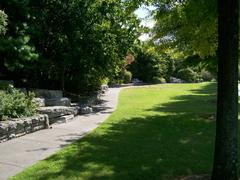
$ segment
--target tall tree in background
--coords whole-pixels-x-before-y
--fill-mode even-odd
[[[14,81],[17,87],[26,86],[24,87],[60,89],[77,93],[84,91],[96,90],[102,82],[108,77],[119,73],[127,53],[138,41],[139,32],[138,27],[140,22],[137,18],[134,12],[138,5],[138,1],[134,2],[130,1],[112,0],[46,0],[41,1],[29,0],[0,0],[0,9],[4,10],[8,16],[8,30],[5,36],[0,38],[0,68],[3,74],[8,78]]]
[[[212,176],[212,180],[230,180],[238,178],[237,169],[237,165],[238,161],[237,156],[237,127],[238,105],[238,92],[237,88],[238,78],[238,70],[239,34],[238,30],[239,26],[239,0],[219,1],[218,8],[217,7],[217,0],[205,0],[201,1],[187,0],[182,1],[178,0],[156,0],[155,3],[158,8],[158,10],[155,16],[156,21],[155,32],[155,40],[157,40],[159,46],[170,48],[183,54],[186,56],[198,55],[202,58],[208,58],[218,56],[219,61],[218,74],[218,88],[217,121],[216,140],[214,162],[214,166]],[[218,31],[217,33],[217,25],[219,22]]]
[[[154,28],[154,40],[157,40],[159,45],[161,49],[171,49],[175,52],[179,52],[185,56],[185,57],[197,55],[203,58],[212,56],[216,56],[217,44],[217,0],[203,0],[199,1],[191,0],[155,0],[155,5],[158,9],[154,14],[156,24]]]
[[[218,21],[218,60],[218,91],[217,114],[216,140],[215,144],[214,167],[213,166],[212,180],[238,180],[238,170],[237,166],[238,162],[238,127],[237,129],[238,123],[238,46],[239,12],[239,0],[231,0],[227,1],[221,0],[218,5],[218,10],[219,14]]]
[[[154,0],[154,6],[157,7],[157,11],[154,11],[153,15],[156,22],[155,26],[151,32],[153,41],[159,51],[166,53],[172,58],[178,60],[193,63],[201,66],[208,71],[215,75],[217,74],[217,60],[216,55],[218,43],[217,26],[217,19],[218,15],[217,8],[217,0],[203,0],[199,1],[191,0]]]

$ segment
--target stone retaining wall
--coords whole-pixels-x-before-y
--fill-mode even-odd
[[[6,121],[4,121],[0,122],[0,142],[3,142],[9,140],[13,138],[19,137],[42,129],[48,129],[49,127],[49,120],[47,115],[37,115],[33,117],[23,118],[13,119]]]
[[[63,96],[63,92],[60,90],[55,90],[39,89],[34,89],[32,90],[38,98],[39,97],[40,97],[48,99],[57,98],[62,98]]]
[[[67,123],[68,121],[73,119],[76,115],[81,114],[85,114],[92,113],[93,111],[91,106],[95,104],[99,101],[101,95],[105,93],[108,89],[107,85],[101,87],[101,90],[90,96],[84,97],[84,101],[80,101],[80,103],[77,103],[76,106],[71,107],[67,106],[59,106],[39,107],[37,112],[41,114],[32,117],[24,118],[11,119],[6,121],[0,121],[0,143],[5,141],[31,133],[43,129],[48,129],[50,124],[61,123]],[[38,90],[37,93],[39,94],[43,94],[48,97],[55,97],[62,98],[62,91],[56,91]],[[41,106],[45,106],[45,100],[43,103],[42,98],[36,98],[35,101],[41,103]]]
[[[62,122],[66,122],[71,119],[78,115],[79,113],[79,107],[73,107],[57,106],[53,106],[51,107],[41,107],[38,109],[38,113],[42,114],[46,114],[49,118],[49,124],[52,124]],[[70,118],[71,116],[72,118]]]

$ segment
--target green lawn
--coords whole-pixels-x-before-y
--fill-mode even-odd
[[[22,180],[35,179],[43,180],[54,179],[64,180],[67,179],[85,179],[83,180],[108,179],[130,180],[141,179],[146,180],[158,179],[169,180],[182,175],[202,174],[206,174],[211,171],[213,152],[213,145],[215,129],[215,124],[213,116],[216,106],[216,83],[202,83],[200,84],[168,84],[139,88],[126,89],[121,92],[119,104],[116,112],[104,123],[94,131],[82,139],[66,147],[56,154],[46,159],[27,169],[13,178]]]

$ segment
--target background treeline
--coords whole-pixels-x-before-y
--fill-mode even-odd
[[[143,1],[101,0],[44,0],[40,1],[30,0],[0,0],[0,9],[4,10],[5,14],[1,11],[0,18],[0,48],[0,78],[13,80],[16,87],[59,89],[69,92],[78,93],[83,93],[96,90],[103,83],[113,83],[130,82],[132,78],[137,78],[145,82],[170,82],[170,77],[174,76],[189,82],[199,82],[213,79],[217,71],[216,50],[217,44],[216,39],[216,10],[214,1],[208,4],[199,4],[192,1],[184,3],[165,2],[159,1],[154,2],[146,1],[144,3],[152,3],[157,9],[152,14],[157,25],[152,29],[142,28],[134,12],[140,6]],[[152,38],[142,44],[138,39],[142,32],[149,32]],[[125,57],[128,53],[134,55],[135,61],[130,65],[126,65]],[[209,18],[195,11],[197,7],[201,7],[209,14]]]
[[[44,0],[40,1],[30,0],[0,0],[0,9],[4,10],[8,17],[8,24],[6,33],[0,37],[0,70],[2,78],[14,80],[16,86],[23,86],[33,88],[61,89],[74,92],[83,92],[96,89],[107,77],[117,77],[121,72],[125,62],[124,58],[137,41],[139,34],[139,21],[134,14],[135,4],[127,1],[105,0],[107,1],[95,0],[63,0],[59,1],[55,0]]]
[[[172,82],[171,77],[174,77],[183,80],[184,82],[193,83],[216,80],[217,72],[217,61],[215,56],[211,56],[203,59],[197,55],[192,55],[174,58],[175,57],[170,56],[175,54],[169,54],[160,50],[157,50],[158,46],[151,44],[151,40],[150,40],[139,47],[135,49],[135,61],[129,66],[127,68],[132,74],[133,78],[141,79],[143,82],[154,83],[165,83]]]

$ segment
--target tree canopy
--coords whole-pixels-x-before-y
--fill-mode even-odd
[[[9,23],[8,30],[5,36],[1,38],[0,51],[3,61],[0,65],[6,74],[11,71],[20,75],[21,79],[26,79],[33,86],[43,86],[49,85],[48,81],[51,81],[52,88],[64,88],[66,84],[68,89],[73,89],[78,90],[94,86],[110,74],[114,74],[119,72],[124,62],[124,58],[137,41],[139,34],[139,21],[134,13],[137,4],[129,1],[113,0],[98,1],[70,0],[57,1],[53,0],[36,1],[32,0],[2,0],[0,4],[0,8],[4,9],[8,15],[9,19]]]
[[[156,24],[154,31],[154,39],[161,48],[168,49],[182,53],[183,57],[189,56],[198,55],[203,58],[216,55],[217,47],[217,1],[213,0],[209,1],[209,0],[198,1],[188,0],[179,1],[175,0],[159,0],[155,2],[155,6],[159,9],[154,13]]]

